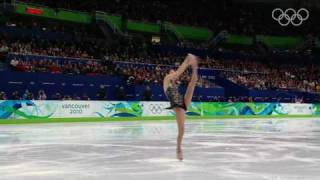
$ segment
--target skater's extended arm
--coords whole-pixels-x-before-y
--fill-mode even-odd
[[[163,86],[164,90],[166,90],[170,83],[170,81],[178,79],[185,71],[188,67],[188,66],[193,64],[195,63],[197,58],[193,55],[192,54],[188,54],[181,65],[180,65],[176,71],[165,76],[164,80],[163,81]]]
[[[175,73],[172,74],[172,78],[174,79],[178,79],[185,71],[188,67],[189,65],[193,64],[196,60],[196,56],[195,56],[192,54],[188,54],[185,59],[184,61],[178,68],[175,72]]]

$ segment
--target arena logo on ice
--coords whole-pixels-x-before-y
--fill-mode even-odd
[[[62,105],[62,109],[69,110],[69,113],[72,114],[80,114],[84,111],[82,110],[90,109],[90,104],[77,104],[71,103],[73,104],[69,103],[71,104],[64,104]]]

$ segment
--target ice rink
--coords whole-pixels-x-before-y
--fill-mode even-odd
[[[0,126],[0,180],[97,180],[206,180],[319,180],[320,176],[320,119],[257,119],[199,120],[187,121],[184,143],[184,161],[180,162],[176,158],[175,150],[176,144],[176,126],[175,121],[105,122],[101,123],[69,123],[21,125],[10,125]]]

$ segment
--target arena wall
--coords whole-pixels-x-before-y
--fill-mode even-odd
[[[117,117],[121,118],[136,117],[170,117],[174,116],[174,112],[165,108],[170,106],[168,102],[164,102],[124,101],[43,101],[21,100],[11,101],[13,100],[6,100],[4,101],[0,101],[0,119],[39,119],[62,118],[104,118]],[[234,117],[243,115],[256,117],[259,116],[280,116],[284,115],[288,116],[293,115],[320,115],[320,104],[304,104],[282,103],[245,103],[241,102],[235,103],[209,102],[194,102],[188,107],[187,116],[208,117],[230,116],[234,116]]]

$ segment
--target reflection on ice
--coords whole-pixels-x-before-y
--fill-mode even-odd
[[[320,175],[320,119],[241,119],[230,119],[228,120],[210,120],[188,121],[186,125],[186,135],[184,141],[184,161],[180,162],[176,158],[176,123],[172,121],[150,122],[88,123],[16,125],[0,126],[0,168],[1,180],[36,179],[84,179],[124,179],[181,179],[185,180],[220,179],[255,180],[259,179],[272,180],[294,180],[307,179],[316,180]]]

